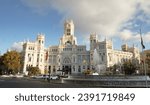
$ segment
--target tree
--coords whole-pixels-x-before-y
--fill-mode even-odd
[[[118,65],[116,63],[114,66],[113,64],[112,70],[113,74],[116,74],[117,73]]]
[[[123,66],[124,72],[126,75],[130,75],[134,73],[135,73],[136,69],[136,65],[134,65],[131,61],[128,61],[124,62]]]
[[[20,72],[21,62],[21,57],[20,53],[19,53],[16,51],[10,51],[6,53],[3,55],[3,63],[5,67],[7,70],[8,74],[13,73],[11,74],[15,74],[19,72]]]
[[[0,56],[0,75],[7,73],[6,72],[6,68],[3,62],[4,57],[2,56]]]
[[[30,76],[36,75],[40,74],[40,69],[37,67],[28,67],[27,69],[29,77]]]

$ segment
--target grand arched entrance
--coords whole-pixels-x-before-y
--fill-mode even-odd
[[[63,65],[63,72],[66,74],[71,74],[71,66],[69,65]]]
[[[62,71],[65,75],[67,74],[71,74],[71,59],[69,57],[65,57],[63,60]]]

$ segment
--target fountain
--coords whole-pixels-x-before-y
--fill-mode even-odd
[[[95,48],[93,55],[93,59],[94,63],[93,61],[95,68],[96,72],[100,74],[104,73],[105,72],[105,68],[106,68],[104,64],[100,64],[100,57],[96,49]]]
[[[85,87],[115,87],[116,88],[135,87],[133,88],[138,87],[150,87],[150,80],[149,76],[146,76],[147,80],[147,85],[145,81],[145,76],[135,75],[100,75],[103,74],[106,72],[106,65],[102,64],[101,65],[100,57],[96,49],[95,49],[93,54],[93,58],[95,69],[98,74],[101,74],[99,75],[72,75],[68,78],[66,78],[62,79],[62,83],[75,84],[79,84],[84,86]]]

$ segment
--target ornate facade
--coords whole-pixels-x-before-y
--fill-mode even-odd
[[[35,66],[39,67],[39,68],[43,74],[48,72],[48,71],[52,74],[58,74],[62,73],[69,74],[81,73],[85,70],[90,69],[94,69],[94,60],[93,58],[94,54],[94,50],[96,49],[99,56],[98,55],[99,60],[99,64],[101,64],[105,66],[105,70],[107,67],[113,66],[115,64],[121,64],[125,61],[130,59],[135,60],[137,64],[139,63],[140,59],[139,49],[138,49],[134,47],[129,48],[126,44],[122,46],[122,51],[116,50],[113,49],[113,44],[111,40],[109,40],[99,41],[96,34],[91,34],[90,37],[90,50],[87,50],[85,45],[78,45],[77,43],[77,39],[74,34],[74,24],[72,20],[70,21],[65,21],[64,26],[64,34],[60,40],[59,45],[55,46],[51,46],[48,48],[43,47],[45,43],[45,39],[44,35],[40,34],[37,37],[36,41],[34,42],[28,42],[24,43],[23,48],[24,64],[23,68],[23,72],[26,73],[27,69],[27,67]]]

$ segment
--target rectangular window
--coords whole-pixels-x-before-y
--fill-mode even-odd
[[[104,61],[104,57],[102,56],[101,55],[102,61],[103,62]]]
[[[49,70],[51,70],[51,66],[49,66]]]
[[[28,61],[31,62],[31,57],[29,57]]]
[[[67,35],[69,35],[71,34],[67,32]]]
[[[75,71],[75,66],[73,66],[73,71]]]
[[[78,70],[78,72],[81,72],[81,67],[79,65]]]
[[[37,58],[37,62],[39,62],[39,58]]]
[[[85,69],[85,66],[83,66],[83,69]]]
[[[71,34],[71,30],[69,29],[67,29],[67,35],[70,35]]]
[[[49,63],[52,63],[52,56],[50,54],[49,59]]]
[[[55,74],[56,71],[55,66],[53,66],[53,71]]]
[[[67,29],[67,33],[71,31],[70,29]]]
[[[56,59],[57,59],[55,54],[53,57],[53,63],[56,63]]]

